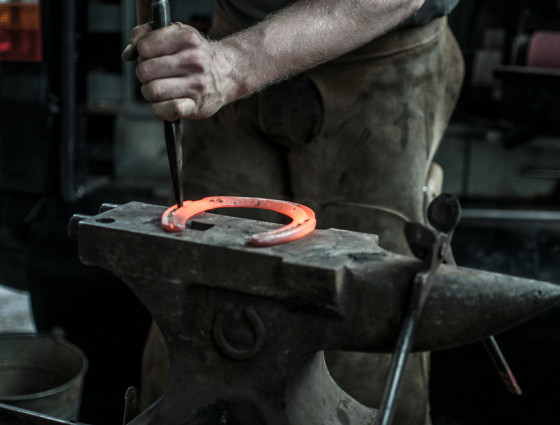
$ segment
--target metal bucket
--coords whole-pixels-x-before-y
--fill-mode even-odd
[[[25,409],[68,420],[78,420],[82,395],[83,381],[88,365],[87,359],[81,350],[60,338],[48,335],[38,334],[0,334],[0,402]]]

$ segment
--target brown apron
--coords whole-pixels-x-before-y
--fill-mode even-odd
[[[393,31],[348,54],[305,73],[272,86],[247,98],[226,106],[209,119],[189,123],[184,142],[186,199],[196,199],[210,195],[254,196],[295,200],[316,210],[319,227],[333,227],[379,234],[381,247],[400,253],[410,254],[402,231],[405,221],[423,221],[426,186],[432,160],[450,118],[461,88],[464,67],[461,52],[444,18],[439,18],[424,26]],[[328,352],[326,358],[331,375],[346,392],[367,406],[379,407],[391,355],[339,352]],[[429,356],[420,352],[409,358],[394,425],[429,425],[428,381]],[[216,9],[210,37],[218,38],[238,30],[231,25],[220,9]],[[272,219],[265,211],[244,212],[243,216],[260,219]]]

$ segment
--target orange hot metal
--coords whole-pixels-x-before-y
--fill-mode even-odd
[[[207,197],[197,201],[185,201],[182,207],[177,209],[177,204],[169,208],[163,213],[161,220],[162,227],[166,230],[172,232],[179,232],[185,229],[186,222],[199,213],[218,208],[231,207],[257,208],[271,210],[289,216],[293,221],[289,224],[274,230],[256,234],[251,237],[250,244],[256,246],[268,246],[280,244],[296,240],[309,234],[316,226],[315,213],[309,208],[299,204],[285,201],[257,198],[226,196],[215,196]]]

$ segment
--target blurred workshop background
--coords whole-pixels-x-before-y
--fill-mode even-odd
[[[132,200],[164,205],[168,203],[170,187],[166,154],[160,123],[151,117],[149,105],[141,100],[133,66],[119,58],[135,21],[135,1],[116,0],[56,0],[26,1],[39,9],[39,18],[22,22],[20,27],[3,25],[3,7],[15,2],[0,0],[0,332],[35,332],[63,328],[66,338],[84,350],[91,362],[86,377],[81,422],[106,425],[121,423],[126,387],[139,384],[140,358],[150,317],[124,284],[110,274],[80,264],[74,243],[68,239],[66,228],[72,213],[95,214],[102,203],[122,204]],[[560,283],[560,0],[462,0],[449,19],[465,56],[467,74],[459,104],[436,157],[444,172],[444,191],[457,195],[463,207],[463,217],[454,237],[454,256],[460,265]],[[493,424],[559,424],[557,406],[560,399],[560,306],[515,329],[496,336],[525,394],[521,397],[507,394],[481,344],[433,353],[431,388],[432,410],[434,425]],[[187,22],[203,30],[208,27],[212,8],[212,0],[172,1],[173,19]]]

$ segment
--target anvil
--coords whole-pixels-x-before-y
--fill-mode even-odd
[[[323,358],[323,350],[349,350],[371,352],[389,352],[393,350],[410,293],[411,283],[423,264],[417,259],[380,249],[376,235],[332,229],[316,230],[303,239],[279,246],[255,247],[247,244],[252,234],[275,228],[275,224],[206,213],[199,214],[182,233],[166,233],[159,222],[165,207],[134,202],[116,207],[102,207],[101,213],[92,217],[74,216],[68,231],[79,243],[79,255],[82,262],[109,270],[123,280],[147,308],[163,334],[169,353],[170,372],[162,399],[130,423],[137,424],[155,423],[162,425],[199,424],[288,425],[371,424],[378,411],[360,404],[342,391],[330,377]],[[543,311],[560,298],[560,288],[546,283],[453,266],[442,265],[438,270],[415,336],[414,351],[434,350],[470,343],[507,329]]]

